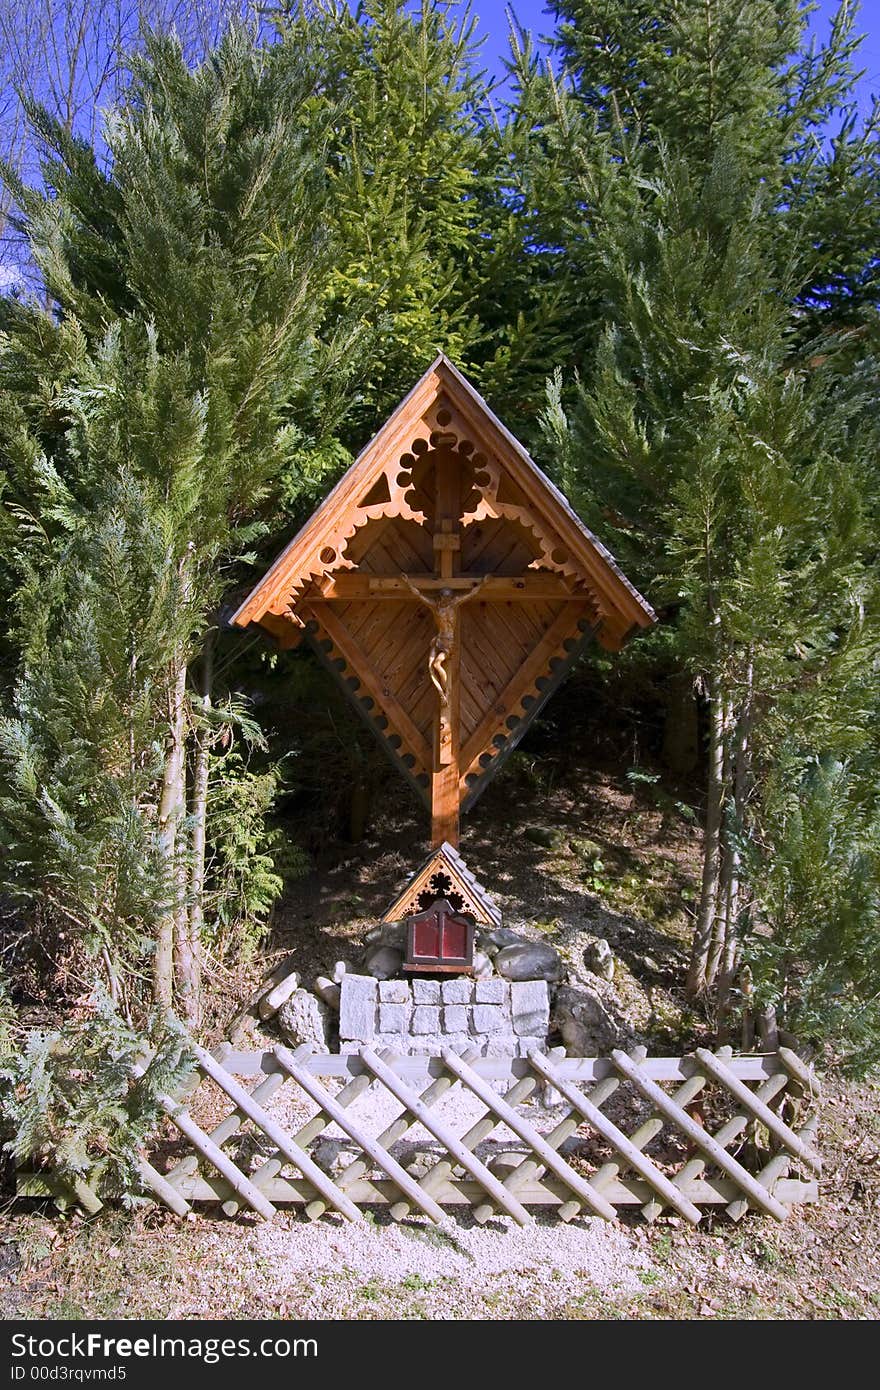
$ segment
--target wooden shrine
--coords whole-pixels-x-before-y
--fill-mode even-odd
[[[652,610],[559,492],[451,362],[440,355],[232,617],[240,627],[257,622],[287,648],[305,638],[341,683],[431,812],[432,844],[458,845],[460,813],[471,806],[577,657],[584,643],[595,638],[606,650],[618,650],[632,633],[656,621]]]

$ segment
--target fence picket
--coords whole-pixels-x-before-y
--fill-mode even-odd
[[[547,1143],[534,1127],[492,1091],[488,1084],[478,1077],[456,1054],[445,1048],[442,1053],[444,1062],[514,1133],[531,1147],[543,1164],[558,1177],[597,1214],[613,1220],[616,1214],[612,1205],[590,1187]],[[542,1075],[555,1085],[556,1079],[549,1065]]]
[[[551,1069],[540,1054],[532,1052],[529,1059],[538,1071],[555,1085],[563,1097],[628,1161],[628,1165],[632,1167],[686,1219],[696,1225],[700,1219],[699,1209],[688,1199],[675,1189],[671,1181],[659,1170],[655,1164],[635,1147],[624,1133],[570,1083],[553,1078]],[[626,1054],[622,1054],[631,1066],[636,1066]]]
[[[225,1070],[206,1050],[194,1044],[194,1050],[202,1068],[244,1113],[257,1124],[285,1157],[297,1166],[303,1174],[342,1214],[357,1223],[364,1218],[354,1203],[336,1188],[332,1181],[309,1156]],[[257,1194],[259,1189],[249,1184]]]
[[[375,1140],[323,1089],[318,1081],[311,1077],[299,1066],[286,1048],[279,1046],[274,1049],[276,1056],[286,1070],[352,1140],[400,1187],[401,1191],[435,1222],[440,1223],[445,1219],[442,1210],[432,1198],[421,1192],[415,1179]]]
[[[461,1142],[451,1129],[428,1109],[415,1093],[379,1058],[369,1048],[363,1047],[360,1052],[362,1060],[421,1124],[441,1142],[455,1160],[471,1174],[500,1206],[521,1225],[531,1225],[531,1218],[522,1205],[505,1191],[502,1185],[494,1176]]]
[[[732,1220],[740,1220],[751,1207],[782,1221],[793,1203],[818,1200],[819,1159],[815,1145],[816,1111],[795,1129],[770,1107],[780,1092],[813,1101],[821,1093],[811,1070],[792,1052],[738,1058],[727,1048],[680,1058],[648,1058],[644,1048],[583,1060],[531,1052],[528,1059],[482,1058],[473,1050],[462,1057],[448,1049],[433,1057],[378,1056],[365,1045],[358,1056],[319,1055],[308,1045],[250,1055],[222,1048],[213,1053],[193,1044],[197,1083],[179,1096],[160,1096],[162,1108],[192,1148],[163,1175],[143,1153],[139,1169],[144,1187],[179,1216],[188,1214],[192,1202],[218,1201],[230,1216],[246,1205],[269,1221],[275,1216],[275,1202],[296,1203],[314,1220],[331,1208],[360,1221],[360,1207],[382,1203],[398,1221],[414,1211],[440,1222],[444,1207],[470,1206],[478,1223],[501,1211],[523,1226],[531,1220],[527,1206],[549,1206],[567,1221],[583,1210],[612,1219],[618,1207],[640,1206],[649,1223],[670,1207],[691,1222],[699,1220],[701,1207],[724,1207]],[[575,1170],[558,1149],[585,1124],[615,1151],[590,1177]],[[331,1125],[337,1126],[360,1150],[335,1181],[316,1163],[307,1148]],[[375,1083],[394,1097],[405,1109],[376,1136],[347,1109]],[[651,1104],[653,1113],[628,1135],[600,1109],[625,1080]],[[441,1149],[429,1169],[417,1178],[393,1151],[415,1124],[423,1127]],[[461,1136],[431,1108],[456,1084],[481,1103],[482,1111]],[[318,1105],[318,1112],[290,1132],[265,1107],[285,1084]],[[512,1170],[500,1175],[476,1150],[502,1124],[525,1146]],[[191,1113],[200,1078],[210,1078],[234,1107],[206,1133]],[[569,1108],[546,1134],[520,1110],[542,1084],[553,1090]],[[781,1149],[759,1161],[756,1175],[728,1149],[753,1122]],[[666,1130],[685,1137],[696,1151],[669,1174],[643,1151]],[[684,1109],[706,1088],[723,1096],[728,1118],[711,1134]],[[269,1158],[231,1156],[223,1149],[247,1124],[254,1126],[272,1145]],[[54,1193],[60,1181],[50,1172],[22,1172],[16,1177],[21,1194]],[[98,1210],[101,1194],[85,1187],[77,1195],[81,1203]],[[236,1076],[258,1077],[252,1092],[242,1087]],[[335,1096],[319,1078],[343,1080]],[[660,1079],[678,1083],[671,1096],[658,1085]],[[510,1083],[502,1096],[492,1088],[499,1079]],[[792,1163],[803,1169],[796,1179],[787,1174]],[[299,1171],[285,1175],[286,1163]]]
[[[821,1172],[821,1161],[779,1117],[738,1079],[727,1066],[706,1049],[699,1048],[694,1052],[701,1065],[718,1081],[749,1111],[755,1116],[782,1145],[796,1155],[817,1175]]]
[[[614,1050],[611,1055],[615,1065],[632,1081],[645,1096],[653,1101],[656,1109],[674,1124],[724,1172],[735,1179],[766,1213],[783,1222],[788,1214],[784,1206],[765,1191],[739,1163],[679,1107],[673,1104],[670,1097],[654,1082],[641,1074],[638,1067],[620,1050]]]

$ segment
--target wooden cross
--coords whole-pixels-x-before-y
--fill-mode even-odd
[[[459,612],[462,606],[478,594],[481,602],[533,601],[538,598],[584,603],[584,593],[573,591],[561,576],[545,572],[528,571],[514,577],[457,573],[457,561],[461,546],[457,469],[437,467],[437,509],[433,542],[435,561],[433,574],[417,573],[382,576],[342,571],[326,576],[320,585],[320,603],[345,602],[361,599],[421,602],[431,613],[436,630],[426,658],[429,677],[437,694],[431,754],[431,793],[432,841],[436,846],[445,841],[457,846],[459,838],[461,755],[460,684],[461,654]],[[403,712],[394,710],[399,721]]]

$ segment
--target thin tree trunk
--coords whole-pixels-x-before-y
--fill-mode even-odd
[[[719,832],[719,866],[715,913],[711,942],[705,969],[704,989],[709,992],[715,982],[724,950],[729,912],[730,897],[734,868],[733,854],[729,839],[727,819],[723,802]],[[732,783],[732,763],[734,754],[730,735],[734,719],[732,698],[728,695],[723,700],[722,747],[722,794]]]
[[[731,846],[731,868],[726,907],[725,935],[718,995],[719,1030],[726,1033],[730,1010],[730,997],[740,958],[740,914],[741,910],[740,855],[737,847]],[[736,725],[734,744],[732,779],[736,833],[741,833],[745,824],[747,796],[750,788],[751,732],[754,668],[751,658],[747,664],[745,690]]]
[[[184,714],[186,687],[186,664],[182,661],[173,676],[169,700],[169,724],[158,818],[159,844],[162,873],[167,896],[157,927],[153,982],[154,1001],[164,1009],[171,1009],[173,997],[174,934],[177,888],[177,838],[178,824],[185,812],[184,789]]]
[[[201,937],[204,920],[204,890],[206,853],[207,807],[210,761],[210,732],[203,726],[196,733],[190,810],[191,832],[191,860],[188,911],[185,926],[188,949],[188,975],[185,982],[182,974],[180,984],[188,1010],[185,1017],[196,1026],[200,1025],[202,1013],[202,960]],[[201,666],[201,690],[202,712],[205,717],[211,709],[215,634],[213,628],[206,637]]]
[[[706,817],[703,856],[703,869],[700,907],[692,945],[692,951],[686,986],[688,997],[694,997],[703,993],[707,984],[707,970],[715,927],[721,865],[721,836],[724,795],[724,704],[718,688],[717,678],[712,678],[709,689],[710,738]]]

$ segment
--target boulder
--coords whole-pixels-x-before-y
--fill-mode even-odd
[[[391,946],[402,950],[405,946],[406,940],[406,923],[381,923],[366,933],[365,940],[369,946],[382,945]]]
[[[278,1025],[287,1042],[296,1047],[309,1042],[320,1051],[326,1051],[329,1022],[329,1010],[315,995],[304,989],[297,989],[281,1007],[276,1016]]]
[[[558,952],[546,943],[521,941],[517,944],[503,947],[498,953],[494,961],[495,971],[504,978],[514,981],[539,980],[555,982],[561,979],[563,972],[562,962]]]
[[[294,970],[264,994],[259,1002],[258,1011],[261,1019],[266,1020],[274,1015],[299,987],[299,975]]]
[[[560,846],[563,841],[564,837],[560,830],[550,827],[539,825],[529,825],[524,828],[523,835],[529,841],[539,846],[550,849],[554,849]]]
[[[564,986],[557,990],[552,1010],[551,1021],[562,1037],[569,1055],[587,1057],[607,1054],[609,1050],[619,1045],[622,1040],[619,1030],[598,994],[587,988]]]
[[[365,973],[379,980],[387,980],[399,974],[403,964],[403,951],[392,946],[381,944],[370,949],[366,956],[364,966]]]
[[[613,980],[615,968],[615,961],[613,953],[607,940],[602,937],[588,943],[583,954],[584,965],[589,972],[608,981]]]
[[[498,950],[513,945],[528,944],[528,938],[510,928],[498,927],[484,933],[480,933],[479,940],[479,947],[486,951],[492,951],[497,954]]]

